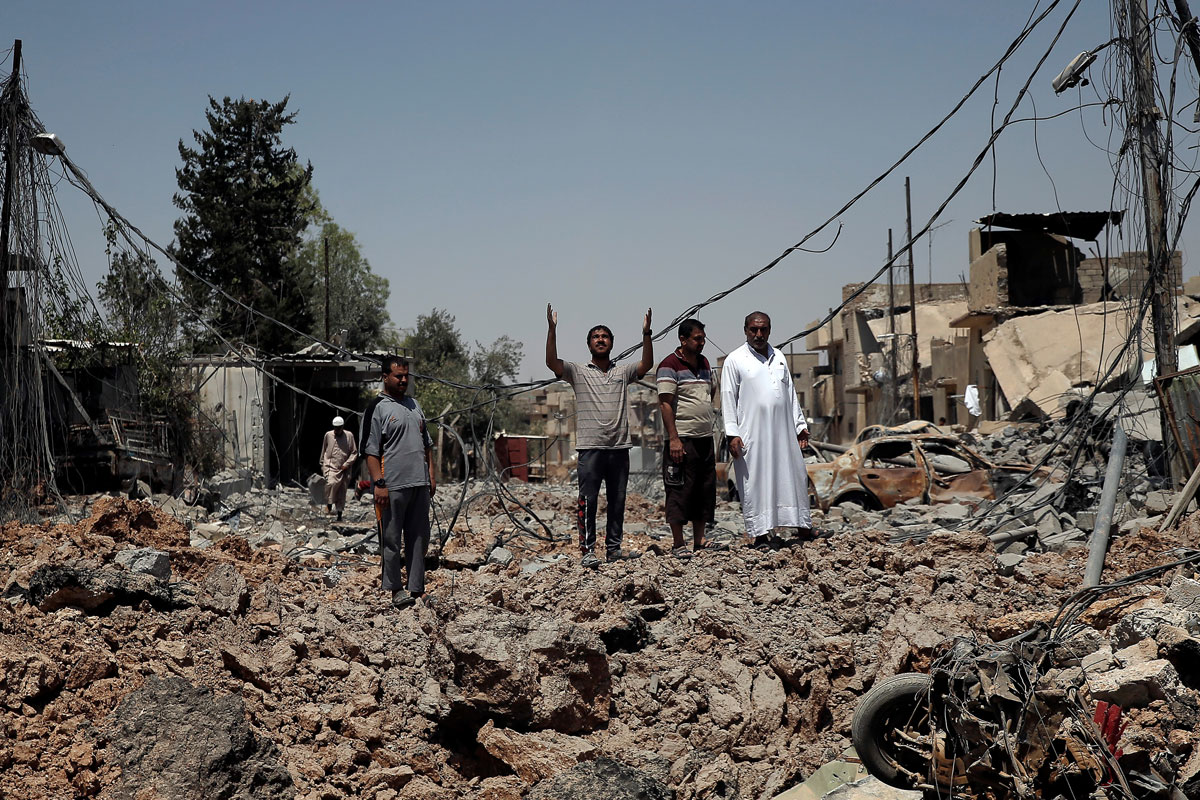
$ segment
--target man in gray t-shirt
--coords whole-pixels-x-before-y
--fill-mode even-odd
[[[650,308],[644,317],[641,361],[635,365],[615,365],[611,359],[613,337],[610,329],[603,325],[594,326],[588,333],[587,341],[592,360],[586,363],[566,362],[558,357],[556,338],[557,314],[548,303],[547,310],[548,329],[546,351],[546,364],[556,377],[571,383],[576,395],[576,429],[579,489],[577,520],[583,566],[595,567],[599,562],[594,552],[596,540],[596,515],[600,485],[604,483],[608,502],[605,543],[608,561],[637,558],[640,554],[622,550],[623,522],[631,443],[628,422],[627,386],[643,376],[653,367],[653,352]]]
[[[436,488],[432,465],[432,443],[421,408],[415,399],[406,396],[409,379],[409,362],[400,356],[386,356],[381,365],[383,388],[369,417],[365,416],[360,436],[374,488],[375,508],[380,527],[383,589],[392,592],[392,605],[399,609],[412,605],[425,593],[425,557],[430,537],[429,514],[431,496]],[[402,569],[407,571],[407,595],[402,589]]]

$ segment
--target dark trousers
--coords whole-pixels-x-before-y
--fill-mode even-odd
[[[384,590],[395,592],[402,587],[402,568],[407,571],[407,590],[414,595],[423,594],[425,589],[425,557],[430,537],[429,513],[430,505],[429,487],[425,485],[389,491],[389,504],[380,511],[381,550],[382,560],[382,585]]]
[[[673,462],[670,455],[670,442],[664,443],[663,462],[666,519],[669,524],[678,524],[714,521],[716,484],[715,473],[715,450],[712,436],[681,438],[684,449],[684,458],[680,466],[682,484],[673,486],[666,482],[666,471]]]
[[[583,553],[594,552],[596,541],[596,522],[598,499],[601,482],[605,483],[607,503],[606,537],[605,543],[608,554],[620,549],[623,535],[623,523],[629,467],[629,449],[606,450],[602,449],[586,449],[578,451],[577,471],[579,483],[579,495],[577,512],[580,547]]]

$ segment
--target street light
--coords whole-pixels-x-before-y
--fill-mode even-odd
[[[32,148],[43,155],[47,155],[60,156],[65,154],[65,146],[61,140],[53,133],[44,132],[33,136],[29,143]]]

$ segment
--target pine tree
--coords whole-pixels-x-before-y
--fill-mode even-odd
[[[277,103],[225,97],[220,103],[210,96],[206,118],[209,130],[193,132],[197,148],[178,143],[182,166],[175,171],[180,191],[172,200],[185,213],[175,224],[174,255],[200,277],[181,271],[178,276],[184,296],[207,325],[192,330],[197,350],[220,350],[222,337],[234,343],[248,343],[268,353],[288,352],[298,346],[297,337],[285,328],[234,303],[206,284],[205,280],[256,311],[303,331],[310,330],[312,315],[295,272],[294,261],[308,217],[306,189],[311,179],[312,165],[300,166],[295,149],[283,147],[282,129],[295,120],[295,113],[286,113],[288,97]]]

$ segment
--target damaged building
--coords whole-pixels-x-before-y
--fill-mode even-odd
[[[322,345],[314,345],[298,353],[254,362],[235,354],[193,357],[187,361],[200,409],[219,436],[221,453],[226,470],[236,474],[244,484],[254,475],[261,475],[268,486],[291,483],[303,485],[310,475],[318,471],[321,443],[335,413],[330,405],[357,410],[365,405],[364,398],[379,378],[378,360],[365,355],[350,358],[333,352]],[[357,432],[360,420],[357,415],[347,418],[347,427]]]
[[[1142,295],[1147,276],[1145,252],[1131,251],[1118,256],[1086,255],[1075,242],[1096,242],[1107,226],[1120,222],[1122,212],[1067,212],[1052,214],[995,214],[982,218],[969,235],[968,282],[915,285],[920,418],[972,427],[982,421],[1061,417],[1074,394],[1084,388],[1110,389],[1138,379],[1138,368],[1112,372],[1108,368],[1133,331],[1131,304]],[[889,302],[888,286],[875,284],[848,302],[831,323],[808,335],[807,347],[826,354],[806,409],[813,422],[815,436],[834,442],[851,442],[865,426],[898,422],[912,417],[912,340],[908,306]],[[1181,253],[1173,253],[1169,283],[1178,298],[1181,367],[1196,364],[1193,341],[1200,337],[1196,304],[1183,294]],[[850,298],[862,284],[843,286],[843,298]],[[1149,330],[1143,330],[1143,342],[1151,342]],[[897,288],[894,297],[908,296]]]

